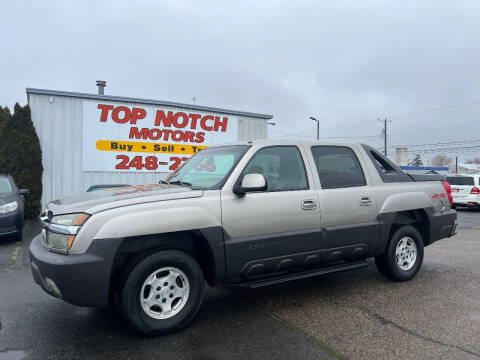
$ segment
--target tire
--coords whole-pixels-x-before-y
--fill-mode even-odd
[[[157,252],[147,256],[136,263],[127,276],[120,292],[120,307],[122,314],[135,330],[145,335],[152,336],[165,334],[179,330],[188,324],[197,313],[202,303],[204,295],[204,278],[203,273],[197,262],[190,256],[182,252],[173,250],[166,250]]]
[[[423,262],[424,252],[423,240],[421,235],[415,227],[407,225],[401,227],[394,232],[390,239],[385,253],[375,258],[377,268],[381,274],[394,281],[407,281],[412,279],[419,271]]]
[[[14,239],[17,241],[22,241],[23,235],[23,225],[17,232],[16,234],[15,232]]]

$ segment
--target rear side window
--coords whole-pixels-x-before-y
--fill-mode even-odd
[[[311,148],[312,152],[322,188],[323,189],[343,188],[350,187],[365,186],[366,183],[363,171],[357,157],[351,149],[347,147],[335,146],[316,146]]]
[[[475,185],[473,177],[465,176],[450,176],[446,178],[448,183],[451,185],[468,185],[473,186]]]
[[[413,180],[390,160],[369,146],[364,144],[361,144],[364,148],[376,169],[381,179],[384,183],[405,182],[412,182]]]
[[[308,184],[305,167],[299,149],[295,146],[275,146],[261,149],[256,153],[244,170],[244,174],[251,174],[256,173],[264,175],[266,179],[268,187],[268,191],[282,191],[303,190],[308,189]]]

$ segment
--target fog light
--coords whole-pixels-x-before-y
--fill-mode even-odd
[[[53,293],[56,297],[61,298],[62,298],[62,295],[59,289],[53,280],[47,277],[45,277],[46,284],[47,284],[49,288]]]

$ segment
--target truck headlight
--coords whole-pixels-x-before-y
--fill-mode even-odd
[[[51,223],[59,225],[75,226],[79,226],[83,225],[90,215],[85,213],[76,213],[72,214],[58,215],[52,218]]]
[[[42,219],[42,226],[43,230],[42,235],[45,243],[50,250],[66,254],[71,247],[80,228],[90,216],[89,214],[81,213],[76,213],[72,214],[67,214],[54,216],[49,223],[46,219]]]
[[[17,201],[13,201],[13,202],[8,203],[0,206],[0,215],[2,215],[14,212],[18,209],[18,203]]]
[[[75,238],[75,235],[71,235],[56,233],[49,231],[47,231],[46,236],[46,242],[48,247],[53,250],[67,251],[71,246],[72,245]]]

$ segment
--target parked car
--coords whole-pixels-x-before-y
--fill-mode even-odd
[[[18,240],[22,238],[23,227],[24,223],[24,195],[30,194],[27,189],[18,189],[12,177],[7,175],[0,174],[0,237],[9,236],[15,236]]]
[[[452,192],[453,200],[452,208],[460,207],[479,208],[480,206],[480,174],[456,174],[454,175],[450,175],[446,178],[452,188]]]
[[[208,148],[197,153],[179,169],[158,185],[131,187],[110,192],[90,193],[78,197],[50,202],[41,218],[42,232],[30,245],[31,267],[34,279],[49,294],[80,306],[106,306],[116,304],[130,324],[139,332],[150,335],[162,334],[182,328],[192,320],[202,303],[205,281],[212,286],[223,284],[251,287],[258,287],[317,275],[367,266],[366,258],[374,257],[378,270],[391,281],[411,280],[420,269],[424,255],[424,247],[456,233],[456,212],[450,208],[452,201],[449,184],[439,175],[407,174],[374,149],[362,144],[267,140],[261,140]]]
[[[132,186],[128,184],[102,184],[100,185],[94,185],[90,186],[87,190],[87,192],[90,192],[104,190],[109,190],[116,189],[118,188]]]

